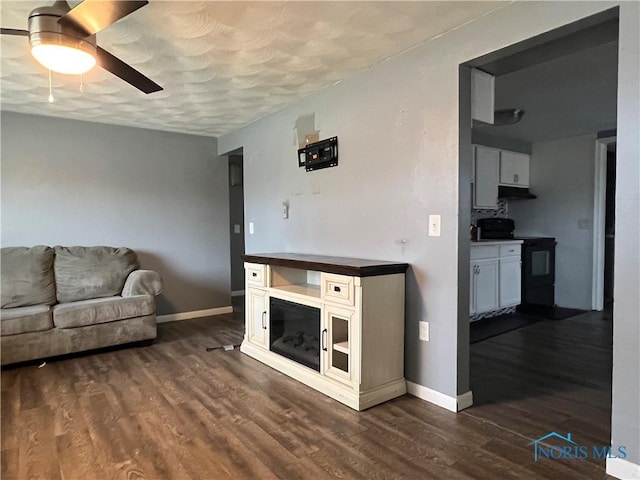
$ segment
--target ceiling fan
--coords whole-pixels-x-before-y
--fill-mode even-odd
[[[146,5],[149,1],[124,1],[84,0],[72,9],[65,0],[58,0],[51,6],[39,7],[30,12],[28,19],[28,30],[4,28],[0,29],[1,35],[28,36],[32,54],[36,60],[51,71],[67,74],[83,74],[97,65],[147,94],[162,90],[162,87],[130,66],[100,47],[96,45],[96,33]]]

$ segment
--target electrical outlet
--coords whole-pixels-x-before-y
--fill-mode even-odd
[[[441,218],[441,215],[429,215],[429,236],[433,236],[438,237],[440,236]]]
[[[283,201],[282,204],[282,218],[284,219],[288,219],[289,217],[289,205],[288,201]]]
[[[422,341],[428,342],[429,340],[429,323],[425,321],[420,321],[419,324],[419,339]]]

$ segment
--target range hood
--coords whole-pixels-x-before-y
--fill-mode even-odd
[[[498,186],[498,198],[503,199],[508,199],[512,200],[519,199],[535,199],[538,197],[536,195],[530,192],[528,188],[518,187],[502,186]]]

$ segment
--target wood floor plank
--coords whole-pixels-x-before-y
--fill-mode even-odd
[[[100,351],[37,365],[19,366],[2,370],[1,478],[86,479],[178,479],[229,480],[254,478],[295,480],[354,479],[550,479],[606,478],[602,460],[534,462],[530,442],[550,430],[570,432],[583,443],[606,444],[610,436],[610,328],[594,315],[552,323],[542,322],[471,345],[471,379],[476,405],[457,414],[407,395],[359,413],[234,350],[205,351],[208,346],[240,343],[244,330],[241,316],[222,316],[159,325],[158,340],[151,346]]]
[[[17,424],[17,433],[19,445],[17,478],[21,479],[28,478],[39,478],[51,480],[56,480],[61,478],[55,446],[52,410],[46,405],[39,407],[21,410],[19,420]],[[9,472],[10,477],[15,475]]]
[[[19,468],[19,453],[18,448],[4,448],[3,444],[3,448],[0,454],[0,478],[7,480],[15,478]]]

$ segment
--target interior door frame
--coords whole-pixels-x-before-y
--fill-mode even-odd
[[[596,139],[595,144],[594,198],[593,225],[593,259],[592,282],[592,310],[603,311],[604,304],[605,232],[606,197],[607,177],[607,151],[609,145],[616,142],[617,136],[610,136]]]

